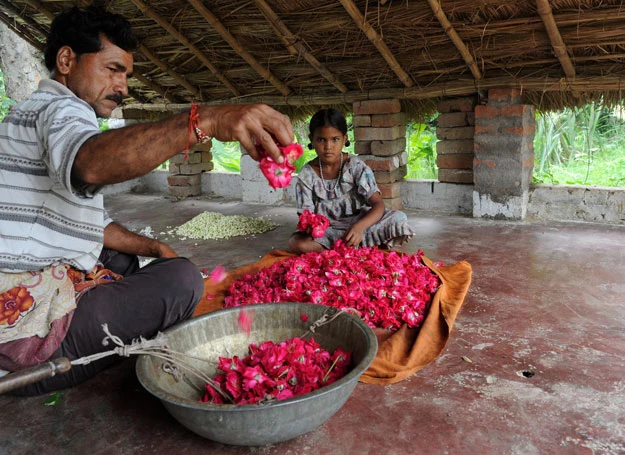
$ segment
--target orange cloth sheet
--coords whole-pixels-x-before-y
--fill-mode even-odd
[[[395,383],[407,378],[423,368],[437,358],[445,347],[450,336],[455,319],[464,301],[471,281],[472,269],[468,262],[462,261],[447,266],[435,267],[432,261],[424,255],[423,262],[440,277],[442,283],[433,298],[421,327],[413,330],[405,325],[395,332],[375,330],[379,344],[378,353],[371,366],[360,378],[360,382],[385,385]],[[223,308],[226,293],[231,283],[237,280],[247,273],[255,273],[275,263],[297,255],[283,250],[274,250],[256,262],[228,272],[227,277],[220,283],[214,284],[210,278],[206,278],[204,295],[194,312],[196,316]]]

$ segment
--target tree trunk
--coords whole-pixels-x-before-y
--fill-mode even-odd
[[[6,91],[6,95],[17,102],[24,100],[36,89],[41,78],[47,78],[49,74],[43,62],[43,55],[38,50],[16,35],[15,33],[8,29],[4,23],[0,23],[0,69],[4,75],[4,80]]]

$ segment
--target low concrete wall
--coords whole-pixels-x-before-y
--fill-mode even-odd
[[[243,190],[242,187],[242,179],[240,173],[231,173],[211,172],[202,174],[202,193],[204,194],[237,199],[242,199]]]
[[[433,180],[404,180],[401,184],[401,192],[403,207],[411,209],[458,215],[472,215],[472,201],[473,185],[467,184],[443,183]]]
[[[625,188],[571,186],[567,185],[534,185],[531,189],[527,215],[528,219],[585,221],[590,222],[613,223],[625,224]]]
[[[557,185],[531,185],[529,192],[529,200],[527,214],[527,220],[551,220],[592,222],[625,224],[625,188],[592,187]],[[406,180],[401,183],[401,195],[404,208],[453,215],[471,216],[473,209],[473,184],[442,183],[434,180]],[[204,195],[236,199],[244,199],[241,174],[235,173],[207,172],[202,174],[202,190]],[[107,187],[103,193],[110,194],[125,192],[143,192],[169,194],[167,180],[168,170],[156,170],[142,178]],[[276,190],[279,194],[278,203],[295,204],[295,178],[288,188]],[[254,200],[245,200],[252,203],[277,203]]]

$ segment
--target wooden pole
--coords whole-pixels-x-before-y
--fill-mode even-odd
[[[396,89],[378,89],[366,91],[351,91],[343,94],[327,95],[291,96],[287,97],[273,96],[262,96],[237,99],[218,100],[200,104],[207,105],[217,105],[241,103],[264,103],[275,106],[309,106],[350,104],[357,101],[379,99],[394,98],[402,100],[423,100],[443,97],[464,96],[471,95],[483,90],[494,88],[510,88],[538,92],[550,92],[581,93],[589,91],[619,91],[625,87],[625,76],[608,76],[602,77],[600,86],[595,77],[578,77],[574,80],[568,81],[558,78],[547,77],[542,78],[515,79],[510,77],[488,78],[482,78],[479,82],[472,78],[468,79],[461,79],[425,87],[400,88]],[[164,109],[174,112],[182,111],[189,108],[189,104],[179,105],[153,105],[130,105],[126,108],[143,109],[150,111],[159,111]]]
[[[575,70],[571,60],[567,52],[566,46],[562,38],[553,16],[552,10],[548,0],[536,0],[537,7],[537,11],[544,23],[554,52],[560,63],[567,78],[571,79],[575,77]]]
[[[36,0],[25,0],[25,2],[34,8],[39,12],[44,15],[51,21],[53,20],[55,15],[45,7],[44,7],[42,3]]]
[[[475,79],[481,79],[482,75],[472,55],[464,43],[455,30],[453,26],[446,16],[442,9],[438,0],[428,0],[428,2],[438,20],[442,26],[445,32],[461,55],[467,65],[470,69]]]
[[[177,30],[155,12],[141,0],[131,0],[133,4],[145,14],[156,22],[184,45],[215,75],[220,82],[226,86],[233,95],[237,97],[241,95],[237,88],[214,66],[202,52]]]
[[[43,52],[46,50],[44,44],[32,38],[25,33],[20,25],[16,24],[14,18],[19,16],[15,15],[11,18],[0,12],[0,21],[4,22],[10,30],[11,30],[23,39],[40,51]],[[15,14],[12,11],[11,14]]]
[[[321,63],[311,54],[297,37],[293,35],[286,25],[282,22],[274,11],[270,7],[265,0],[255,0],[256,5],[261,11],[280,39],[284,42],[286,46],[293,55],[300,55],[327,80],[341,92],[346,93],[348,89],[337,77],[328,70],[326,66]]]
[[[59,374],[63,374],[71,369],[71,361],[65,357],[59,357],[29,368],[10,373],[0,378],[0,394],[21,388],[27,385],[35,383],[45,379],[53,377]]]
[[[155,55],[145,46],[141,43],[138,44],[138,49],[144,56],[150,60],[159,68],[164,72],[168,74],[181,85],[184,87],[195,96],[201,99],[202,97],[200,90],[192,85],[187,81],[181,75],[174,71],[169,69],[165,63],[163,62]]]
[[[352,0],[340,0],[340,2],[358,26],[374,45],[386,61],[389,66],[403,83],[407,87],[411,87],[415,84],[396,59],[382,38],[366,20]]]
[[[202,16],[222,37],[257,73],[275,87],[285,96],[291,94],[291,89],[260,64],[240,43],[223,25],[215,15],[205,7],[201,1],[197,0],[187,0]]]
[[[21,22],[22,22],[38,33],[44,41],[48,32],[38,23],[31,18],[27,17],[11,4],[6,4],[4,7],[6,11],[10,14],[12,18]],[[13,26],[16,24],[10,24],[5,21],[9,27],[21,37],[26,36],[21,29],[23,27]],[[45,42],[36,41],[36,44],[31,42],[32,38],[24,38],[31,44],[39,50],[43,50],[45,47]],[[11,20],[9,18],[5,16],[7,20]],[[51,16],[53,14],[48,11]]]
[[[165,90],[159,85],[146,78],[146,77],[136,72],[132,76],[139,81],[147,87],[152,90],[159,94],[166,99],[175,102],[179,100],[167,94]]]

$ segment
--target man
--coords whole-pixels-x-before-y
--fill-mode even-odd
[[[162,242],[132,233],[111,220],[104,209],[100,188],[144,175],[191,144],[213,137],[222,141],[239,141],[255,160],[255,140],[276,160],[283,162],[272,135],[283,145],[293,142],[293,132],[288,118],[265,105],[199,107],[162,121],[99,132],[97,116],[107,118],[128,92],[127,79],[132,75],[134,38],[129,24],[123,17],[91,8],[73,8],[54,18],[46,45],[45,60],[52,77],[41,82],[36,93],[13,108],[0,126],[0,369],[14,371],[59,357],[76,359],[109,349],[101,344],[104,337],[101,325],[107,323],[111,333],[127,343],[140,336],[148,338],[176,323],[191,317],[204,288],[199,269]],[[39,394],[79,384],[113,363],[113,356],[86,365],[72,367],[69,372],[20,389],[18,394]],[[158,258],[139,270],[137,255]]]

